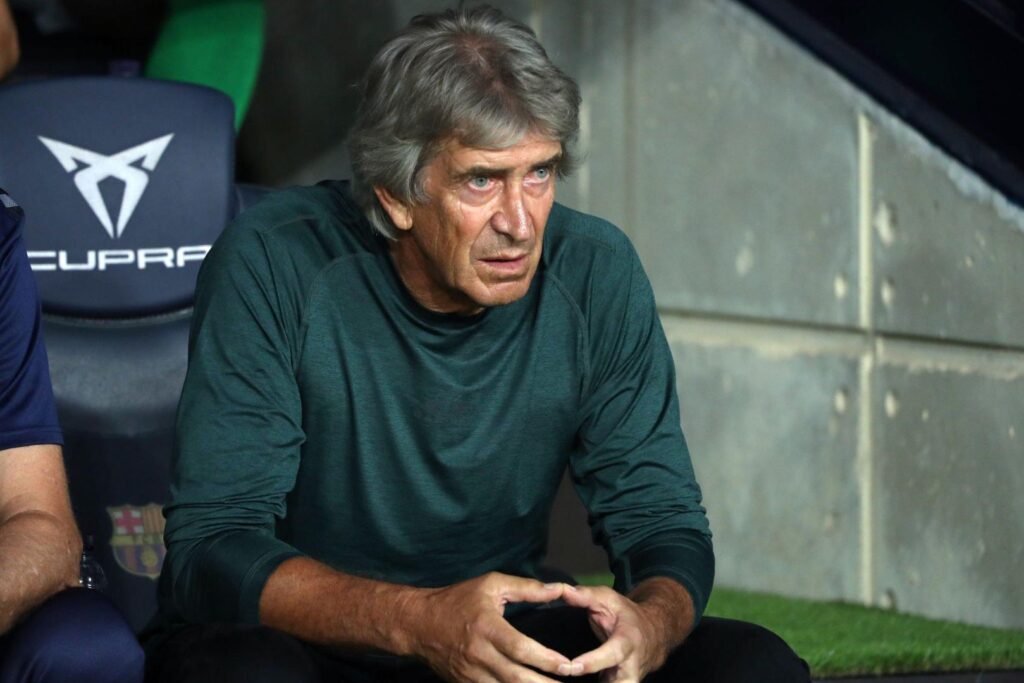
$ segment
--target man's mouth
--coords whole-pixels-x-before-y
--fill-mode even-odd
[[[490,267],[503,272],[515,272],[526,266],[528,254],[509,254],[489,257],[480,259]]]

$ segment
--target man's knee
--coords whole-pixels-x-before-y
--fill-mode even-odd
[[[773,632],[761,626],[745,622],[734,622],[736,626],[734,672],[736,681],[784,682],[809,680],[809,670],[806,664],[783,639]]]
[[[127,623],[114,606],[102,594],[82,589],[68,589],[54,596],[38,608],[10,634],[3,666],[5,681],[10,672],[19,672],[11,679],[35,683],[60,683],[65,681],[127,683],[141,683],[143,674],[144,657],[141,647]]]
[[[658,681],[692,680],[695,675],[702,680],[726,681],[730,683],[784,683],[809,681],[809,670],[806,664],[782,638],[764,627],[746,622],[706,617],[685,643],[671,657]]]
[[[146,679],[152,683],[262,683],[319,683],[320,677],[318,665],[299,640],[276,630],[261,626],[219,625],[196,625],[172,638],[151,657]]]

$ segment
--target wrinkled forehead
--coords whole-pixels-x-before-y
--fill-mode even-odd
[[[562,155],[562,145],[560,141],[536,132],[529,132],[504,145],[493,147],[468,144],[454,137],[450,137],[439,144],[438,149],[428,166],[440,165],[451,175],[463,174],[475,169],[497,171],[512,171],[518,169],[527,169],[545,163],[557,164]]]
[[[563,148],[560,141],[535,133],[529,133],[508,144],[497,147],[488,147],[476,145],[468,145],[458,140],[452,139],[446,141],[442,149],[442,153],[461,164],[513,166],[525,163],[533,164],[559,157]]]

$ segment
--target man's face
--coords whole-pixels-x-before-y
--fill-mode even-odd
[[[513,146],[499,150],[470,148],[451,140],[424,170],[424,188],[429,199],[425,204],[402,205],[382,197],[383,204],[402,233],[390,248],[394,263],[410,293],[425,307],[434,311],[473,314],[485,308],[509,303],[525,296],[541,258],[543,232],[555,195],[555,171],[561,152],[560,142],[530,134]]]

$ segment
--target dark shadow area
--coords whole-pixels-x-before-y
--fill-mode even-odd
[[[741,0],[896,114],[1019,203],[1024,203],[1024,101],[1021,95],[1021,70],[1024,65],[1024,4],[1008,0],[831,0]]]
[[[555,498],[551,516],[548,551],[546,563],[577,576],[609,572],[607,556],[603,549],[593,544],[587,521],[587,512],[573,488],[568,473],[563,478]]]
[[[166,0],[134,0],[131,4],[110,0],[63,0],[60,12],[36,15],[15,6],[13,14],[17,27],[22,57],[11,77],[12,81],[59,76],[104,75],[111,72],[113,63],[126,62],[142,63],[148,54],[167,11]]]
[[[273,186],[295,181],[297,175],[312,164],[309,175],[315,175],[317,167],[348,167],[342,142],[354,118],[358,97],[357,84],[373,56],[399,26],[389,3],[366,4],[352,0],[314,0],[298,3],[281,0],[267,0],[266,40],[261,70],[248,116],[241,130],[238,143],[238,174],[241,181]]]

